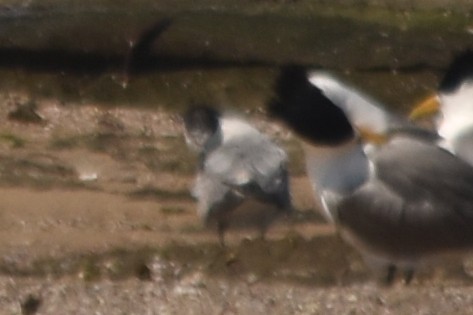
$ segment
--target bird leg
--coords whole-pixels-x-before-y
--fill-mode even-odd
[[[404,280],[406,285],[409,285],[411,282],[414,276],[414,269],[410,268],[404,271]]]
[[[388,265],[387,274],[385,281],[386,284],[388,285],[392,285],[393,282],[397,271],[397,267],[393,264]]]
[[[227,223],[222,220],[219,220],[217,224],[217,226],[219,241],[220,245],[224,248],[226,247],[225,240],[225,232],[227,228]]]
[[[266,239],[266,235],[267,229],[268,228],[266,224],[265,224],[261,226],[259,230],[259,238],[263,241],[267,240]]]

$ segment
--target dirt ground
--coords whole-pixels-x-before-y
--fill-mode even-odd
[[[193,178],[194,158],[185,147],[177,116],[159,109],[147,110],[124,108],[104,109],[92,104],[75,106],[54,101],[40,101],[31,117],[11,114],[30,102],[19,95],[2,95],[0,100],[4,105],[0,109],[0,314],[321,314],[473,314],[473,280],[469,261],[451,261],[439,267],[426,269],[408,286],[399,281],[389,288],[380,283],[380,274],[371,272],[355,252],[341,241],[332,227],[326,224],[317,213],[310,186],[300,167],[300,152],[290,134],[256,114],[250,115],[250,119],[288,149],[293,159],[292,193],[297,211],[293,218],[278,223],[270,229],[266,240],[258,239],[254,230],[229,231],[227,248],[220,248],[215,232],[203,228],[194,211],[196,205],[189,193]]]

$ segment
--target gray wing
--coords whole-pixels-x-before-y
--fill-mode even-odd
[[[473,168],[469,165],[449,152],[430,143],[407,138],[402,138],[387,145],[377,153],[374,159],[377,172],[377,177],[406,200],[411,201],[420,201],[431,200],[437,203],[460,208],[463,216],[473,220]]]
[[[196,179],[192,192],[192,194],[198,201],[198,206],[197,211],[200,218],[205,221],[208,220],[211,215],[225,212],[229,212],[235,208],[240,203],[243,198],[231,191],[230,187],[224,185],[216,178],[204,172],[199,172]]]
[[[376,177],[338,205],[337,211],[340,224],[358,238],[373,251],[377,251],[398,258],[403,256],[411,258],[428,253],[440,251],[473,248],[473,168],[439,147],[407,138],[389,144],[378,151],[374,159]]]
[[[285,152],[265,137],[262,136],[258,137],[254,136],[249,138],[239,138],[225,143],[217,149],[209,154],[204,164],[205,171],[219,179],[223,183],[228,186],[241,192],[246,195],[251,194],[257,197],[268,201],[272,199],[282,207],[288,206],[289,201],[289,190],[287,168],[287,156]]]

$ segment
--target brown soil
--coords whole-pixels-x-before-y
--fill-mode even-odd
[[[293,218],[278,223],[270,229],[266,240],[259,240],[255,230],[233,230],[228,233],[228,248],[220,248],[215,232],[203,228],[194,211],[195,204],[188,192],[193,180],[194,158],[185,147],[176,116],[161,110],[103,109],[93,104],[77,106],[49,101],[39,102],[37,112],[43,121],[29,123],[6,119],[9,113],[28,100],[10,95],[1,97],[0,121],[0,314],[265,314],[473,314],[473,289],[468,262],[451,261],[440,268],[423,270],[409,287],[400,281],[388,288],[381,284],[379,275],[367,269],[357,253],[340,240],[333,228],[325,223],[317,213],[308,179],[301,174],[297,145],[286,132],[257,115],[249,118],[294,153],[292,189],[297,211]]]

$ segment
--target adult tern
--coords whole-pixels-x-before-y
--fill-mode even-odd
[[[294,66],[283,68],[275,86],[275,96],[269,105],[269,113],[282,120],[302,138],[306,152],[307,170],[316,193],[323,205],[325,216],[336,224],[343,238],[361,252],[367,263],[384,267],[388,272],[387,281],[391,282],[397,269],[405,271],[406,282],[410,281],[417,265],[439,255],[473,249],[473,168],[447,151],[431,142],[408,133],[398,132],[385,137],[385,143],[379,145],[368,155],[363,148],[360,134],[341,108],[324,94],[322,90],[311,83],[305,68]]]

